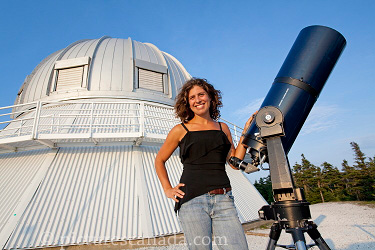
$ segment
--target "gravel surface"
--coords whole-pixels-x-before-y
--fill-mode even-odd
[[[312,216],[312,220],[318,225],[318,229],[324,239],[331,248],[331,249],[350,250],[359,249],[357,250],[371,249],[375,249],[375,208],[373,207],[357,205],[352,203],[333,202],[310,205],[310,208]],[[248,236],[249,249],[265,249],[267,242],[266,239],[263,243],[259,236]],[[291,235],[282,232],[281,236],[278,242],[280,244],[293,244]],[[268,233],[270,230],[262,230],[258,229],[253,231],[257,233]],[[305,235],[307,243],[314,243],[306,233]],[[310,249],[318,249],[316,246]]]
[[[324,239],[331,248],[331,249],[344,250],[356,250],[375,249],[375,207],[373,206],[356,205],[355,203],[339,202],[331,202],[312,205],[310,207],[313,221],[318,225],[318,229]],[[266,249],[268,238],[269,229],[255,229],[247,233],[247,238],[250,250]],[[141,248],[147,250],[155,249],[160,250],[187,250],[187,247],[183,245],[172,245],[165,247]],[[277,244],[283,244],[287,245],[293,243],[292,236],[283,231]],[[307,234],[305,234],[307,244],[314,243]],[[309,249],[318,249],[316,246]],[[215,245],[213,249],[217,249]],[[276,248],[280,249],[284,248]]]

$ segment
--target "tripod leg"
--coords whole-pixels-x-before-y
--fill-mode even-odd
[[[269,241],[266,249],[269,250],[274,250],[276,246],[276,245],[281,233],[281,229],[282,230],[278,222],[275,222],[271,227],[269,237]]]
[[[310,221],[308,223],[308,230],[307,232],[309,235],[314,241],[316,245],[317,246],[318,246],[320,250],[331,250],[327,244],[321,236],[321,235],[317,229],[317,225],[314,222]]]
[[[305,240],[304,233],[302,230],[302,228],[290,228],[285,231],[292,234],[292,237],[295,245],[295,249],[300,250],[307,250],[307,248]]]

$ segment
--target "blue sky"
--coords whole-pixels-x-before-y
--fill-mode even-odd
[[[297,0],[237,1],[206,0],[202,1],[171,1],[167,0],[151,1],[112,1],[22,1],[3,1],[0,11],[0,54],[2,58],[0,70],[0,83],[2,87],[0,94],[0,106],[12,105],[18,90],[26,76],[48,55],[80,39],[95,39],[106,35],[116,38],[131,38],[138,41],[153,43],[160,49],[176,57],[185,67],[191,75],[205,78],[222,91],[224,104],[221,117],[242,126],[250,115],[260,106],[300,30],[309,25],[324,25],[335,29],[344,35],[347,40],[347,45],[302,130],[289,153],[289,158],[292,165],[300,161],[302,152],[316,166],[326,161],[340,168],[343,158],[353,162],[353,154],[349,144],[352,140],[358,143],[367,156],[375,156],[375,110],[374,78],[375,68],[375,1],[318,0],[312,1]],[[268,174],[263,172],[250,177],[253,179]]]

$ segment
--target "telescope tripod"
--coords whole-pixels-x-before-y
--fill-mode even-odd
[[[280,110],[272,106],[262,107],[256,117],[256,123],[259,129],[259,135],[261,139],[266,141],[267,147],[267,154],[273,192],[275,202],[270,205],[264,206],[258,211],[260,218],[266,220],[275,220],[271,228],[269,236],[269,241],[267,246],[267,250],[274,250],[277,246],[287,249],[294,249],[303,250],[308,249],[313,246],[317,246],[321,250],[331,250],[320,234],[315,223],[309,220],[311,217],[309,206],[310,204],[305,200],[304,191],[300,188],[296,188],[294,182],[287,157],[283,148],[281,138],[284,134],[283,127],[283,116]],[[277,242],[283,229],[292,236],[295,245],[277,245]],[[306,245],[304,234],[306,231],[316,244]]]
[[[293,249],[304,250],[316,246],[321,250],[330,250],[329,247],[321,236],[317,229],[317,225],[312,221],[307,221],[310,217],[308,204],[307,202],[289,201],[283,202],[275,202],[270,206],[265,206],[259,211],[261,219],[274,219],[276,220],[271,227],[270,231],[268,244],[266,250],[273,250],[277,247],[281,247],[287,249]],[[295,245],[278,245],[277,242],[283,229],[284,229],[286,233],[291,233]],[[304,233],[307,233],[313,240],[315,244],[306,244]],[[273,217],[275,213],[279,217],[273,218]],[[268,212],[264,211],[268,209]],[[264,217],[269,216],[271,217]]]

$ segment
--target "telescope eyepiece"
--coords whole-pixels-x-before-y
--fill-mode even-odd
[[[259,171],[259,169],[255,166],[240,159],[236,157],[232,156],[231,158],[230,156],[229,162],[232,166],[236,167],[239,170],[241,170],[248,174],[254,172]]]

